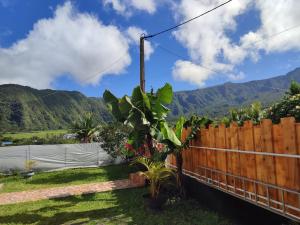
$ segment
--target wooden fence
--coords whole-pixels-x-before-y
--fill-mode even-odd
[[[251,121],[245,122],[243,126],[239,127],[236,123],[232,123],[228,128],[223,125],[216,127],[211,126],[207,129],[201,129],[195,140],[190,144],[190,148],[183,152],[183,169],[185,174],[195,178],[201,182],[205,183],[235,196],[239,197],[273,211],[293,219],[300,220],[300,123],[295,123],[295,118],[289,117],[287,118],[282,118],[280,124],[272,124],[271,120],[266,119],[262,121],[260,125],[253,125]],[[176,160],[174,155],[168,156],[168,164],[176,168]],[[183,140],[187,135],[189,130],[185,130],[183,134]]]

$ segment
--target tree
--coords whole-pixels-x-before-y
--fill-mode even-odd
[[[71,128],[71,132],[76,133],[77,135],[77,139],[84,143],[88,143],[91,142],[95,134],[99,129],[100,128],[95,122],[92,113],[88,113],[84,114],[84,116],[79,118],[79,121],[74,122]]]
[[[163,104],[169,104],[172,102],[173,94],[172,88],[170,84],[165,84],[162,88],[158,89],[156,93],[144,93],[139,86],[133,89],[131,97],[126,95],[119,99],[113,95],[110,91],[106,90],[103,95],[104,100],[114,116],[116,120],[132,128],[132,130],[129,134],[128,140],[128,144],[132,145],[136,149],[146,147],[149,151],[152,159],[159,158],[157,159],[163,160],[156,150],[155,143],[168,140],[174,143],[174,145],[181,145],[180,141],[176,136],[174,132],[168,125],[166,119],[169,109]],[[155,156],[159,155],[159,157]]]

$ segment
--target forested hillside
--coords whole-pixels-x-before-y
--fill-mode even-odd
[[[39,90],[23,86],[11,84],[0,85],[0,132],[23,130],[38,130],[68,128],[73,121],[77,120],[79,116],[86,112],[93,112],[97,121],[108,121],[112,119],[111,115],[107,109],[102,99],[87,97],[79,92],[73,91]],[[253,81],[244,83],[226,83],[222,85],[190,91],[183,91],[175,93],[173,102],[170,106],[171,112],[169,119],[173,119],[182,114],[188,115],[195,113],[212,117],[220,117],[226,114],[230,108],[248,105],[255,101],[261,101],[264,106],[269,105],[280,98],[293,80],[300,82],[300,68],[297,68],[286,75],[274,77],[269,79]]]

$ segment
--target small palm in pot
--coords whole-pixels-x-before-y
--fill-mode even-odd
[[[25,168],[26,172],[24,174],[24,178],[30,178],[35,174],[33,170],[34,167],[36,166],[37,162],[33,160],[26,160],[25,164]]]
[[[142,175],[148,180],[149,184],[149,194],[142,196],[145,198],[145,202],[148,206],[151,209],[156,210],[160,210],[162,206],[166,201],[167,200],[167,196],[162,194],[161,191],[162,187],[168,183],[174,175],[174,173],[172,169],[166,168],[164,163],[162,162],[155,162],[150,160],[150,159],[143,157],[139,157],[135,159],[134,163],[140,164],[144,166],[147,170],[143,172],[138,172]]]

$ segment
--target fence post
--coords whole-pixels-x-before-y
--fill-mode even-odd
[[[98,168],[100,166],[99,159],[100,151],[99,153],[100,149],[101,148],[96,148],[98,149],[97,154],[97,162]]]
[[[31,160],[31,149],[29,144],[29,151],[28,160]]]
[[[26,156],[23,166],[24,169],[26,169],[25,166],[26,168],[26,163],[29,159],[30,145],[28,145],[26,151]]]
[[[67,147],[64,148],[65,152],[64,150],[65,155],[64,160],[64,167],[66,167],[67,153]]]

